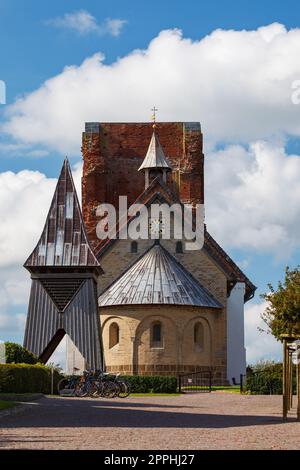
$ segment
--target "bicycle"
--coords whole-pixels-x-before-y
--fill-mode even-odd
[[[59,381],[57,385],[58,394],[62,396],[75,396],[76,392],[76,389],[78,385],[80,378],[79,376],[73,376],[68,378],[64,378]]]
[[[109,380],[108,379],[109,374],[107,373],[99,372],[98,377],[94,379],[90,393],[90,396],[93,398],[103,397],[108,398],[113,398],[117,395],[118,391],[118,387],[117,386],[113,381]]]
[[[126,380],[118,378],[120,377],[120,373],[116,373],[118,374],[110,374],[110,375],[115,378],[111,381],[116,384],[118,388],[118,391],[117,396],[121,398],[125,398],[129,396],[131,391],[130,385]]]

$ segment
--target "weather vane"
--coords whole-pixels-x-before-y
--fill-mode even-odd
[[[155,107],[150,110],[153,112],[152,117],[152,119],[151,117],[153,123],[152,127],[155,128],[156,126],[156,112],[159,110],[154,106]]]

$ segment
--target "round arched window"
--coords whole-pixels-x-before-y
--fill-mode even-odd
[[[156,322],[152,324],[151,331],[151,346],[152,348],[156,348],[163,347],[162,327],[162,326],[161,322]]]
[[[201,322],[197,322],[194,326],[194,342],[195,350],[198,351],[202,351],[204,348],[204,328],[202,323]]]
[[[117,323],[115,322],[111,324],[109,328],[109,348],[111,348],[118,344],[119,342],[119,327]]]

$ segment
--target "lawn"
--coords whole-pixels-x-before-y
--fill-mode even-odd
[[[35,400],[43,396],[41,393],[0,393],[0,400],[9,401],[30,401]]]
[[[0,411],[11,408],[17,405],[18,404],[12,401],[6,401],[0,400]]]
[[[232,393],[240,393],[240,386],[212,386],[211,389],[213,391],[222,391]]]

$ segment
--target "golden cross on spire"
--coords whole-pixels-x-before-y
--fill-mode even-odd
[[[159,110],[154,106],[155,107],[150,110],[153,112],[152,116],[151,120],[152,118],[153,123],[152,127],[155,128],[156,126],[156,112]]]

